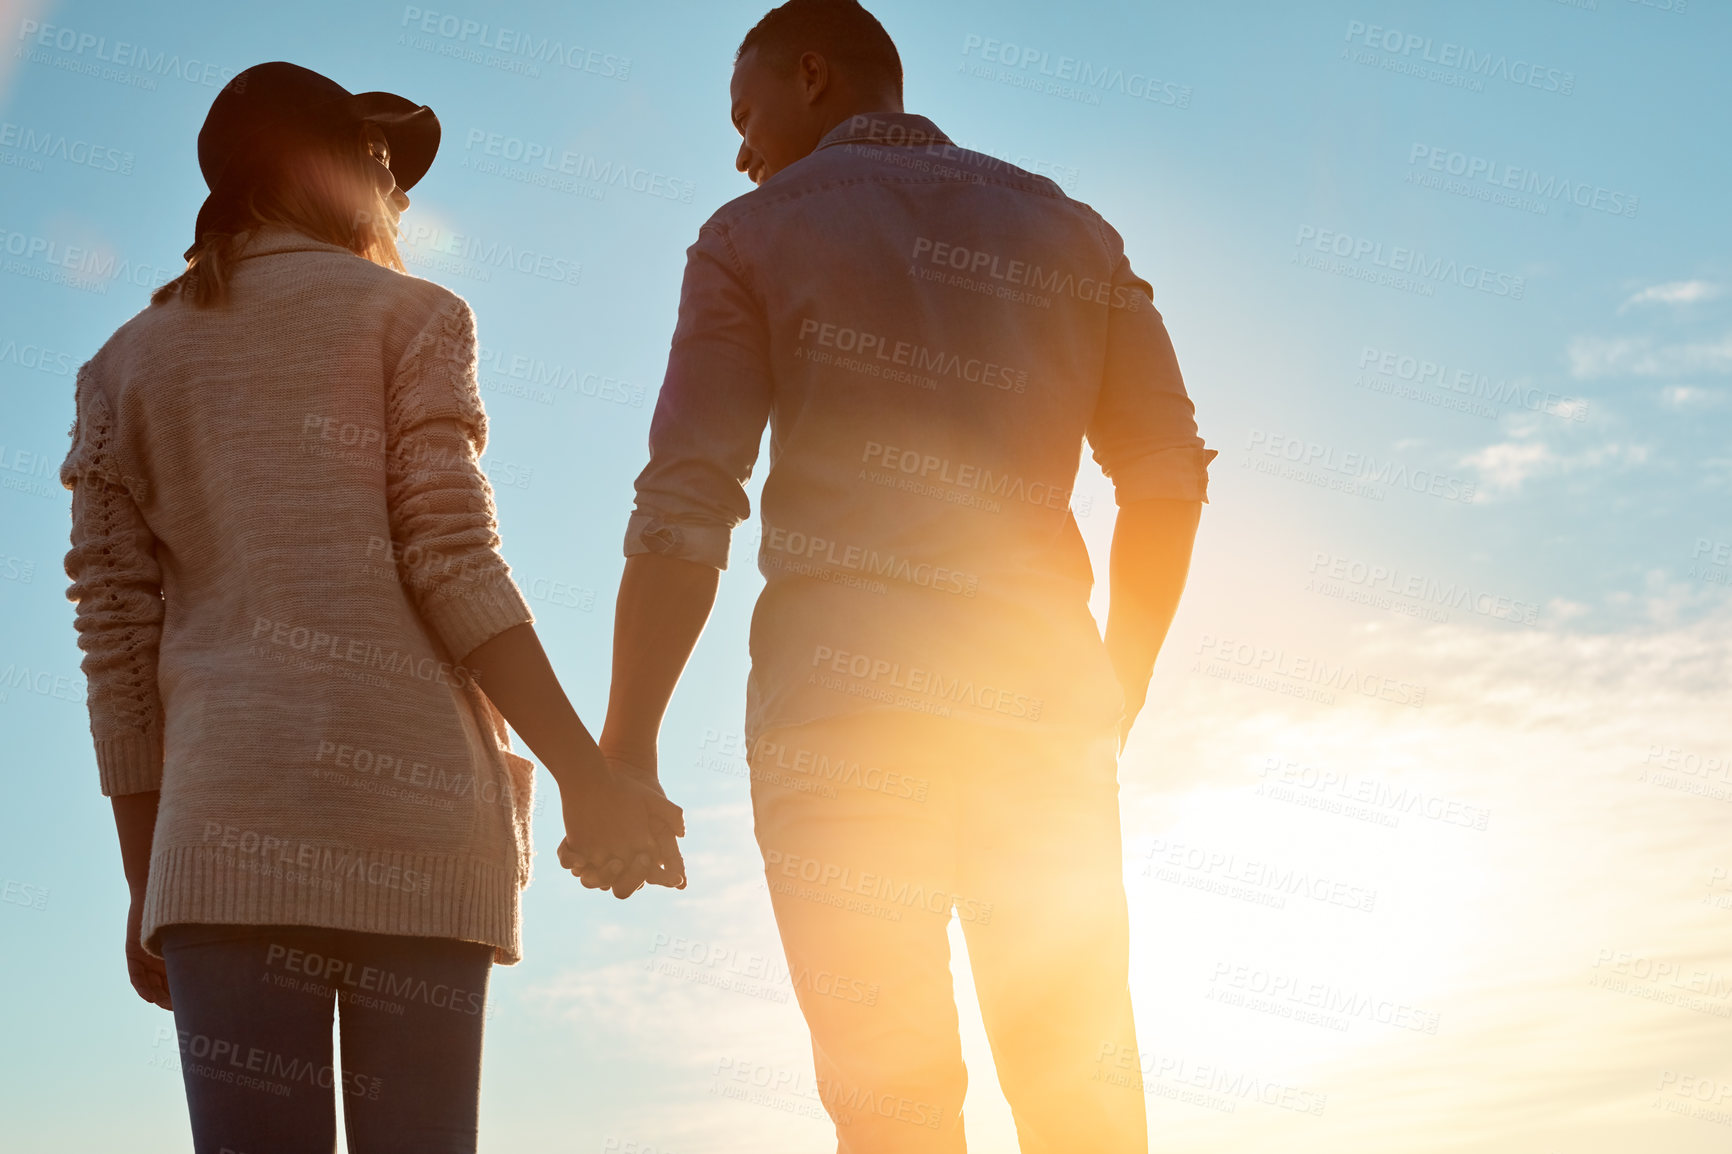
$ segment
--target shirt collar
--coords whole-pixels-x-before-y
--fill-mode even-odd
[[[910,147],[954,144],[930,119],[920,115],[904,113],[876,113],[851,117],[840,123],[820,140],[817,149],[846,144],[867,144]]]
[[[317,240],[286,226],[266,224],[249,231],[242,240],[235,259],[243,259],[289,252],[318,251],[341,253],[353,256],[354,252],[344,247]]]

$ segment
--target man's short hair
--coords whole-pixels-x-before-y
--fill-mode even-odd
[[[814,50],[832,63],[841,66],[864,83],[886,85],[900,97],[903,87],[903,69],[897,48],[879,21],[855,0],[790,0],[768,12],[746,36],[736,54],[736,61],[749,51],[756,50],[763,62],[780,71],[791,70],[801,54]]]

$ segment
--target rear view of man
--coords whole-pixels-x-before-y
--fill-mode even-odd
[[[769,13],[741,44],[730,89],[742,169],[759,187],[715,213],[689,252],[676,333],[626,540],[609,713],[601,744],[610,757],[653,774],[659,721],[710,610],[766,423],[772,432],[759,561],[767,583],[753,617],[747,723],[756,831],[793,982],[812,1035],[819,1088],[845,1152],[961,1151],[965,1085],[946,937],[952,910],[962,922],[992,1053],[1025,1152],[1146,1150],[1143,1093],[1122,1078],[1135,1056],[1116,778],[1116,754],[1140,706],[1185,579],[1212,452],[1203,448],[1165,326],[1111,226],[1048,180],[954,145],[930,120],[903,112],[900,56],[879,23],[852,0],[794,0]],[[1087,606],[1093,576],[1070,501],[1085,439],[1117,490],[1111,612],[1104,643]]]

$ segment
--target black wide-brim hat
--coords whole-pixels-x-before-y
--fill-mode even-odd
[[[199,167],[211,192],[200,209],[195,227],[195,241],[188,258],[206,233],[217,227],[233,204],[234,196],[256,173],[258,161],[292,139],[341,131],[369,122],[378,126],[389,142],[389,166],[398,187],[408,191],[429,170],[439,146],[441,131],[437,116],[429,108],[388,92],[351,93],[333,80],[309,69],[281,61],[259,64],[237,74],[219,92],[198,135]]]

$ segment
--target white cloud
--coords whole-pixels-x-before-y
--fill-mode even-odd
[[[1504,442],[1488,446],[1463,459],[1463,464],[1478,470],[1486,483],[1494,489],[1512,491],[1517,489],[1530,477],[1545,471],[1558,460],[1546,444],[1535,442]]]
[[[1482,492],[1495,496],[1518,491],[1525,482],[1536,476],[1577,472],[1618,465],[1627,467],[1641,465],[1649,459],[1649,449],[1647,445],[1609,442],[1572,453],[1559,453],[1543,441],[1527,439],[1519,432],[1518,438],[1489,445],[1461,459],[1460,464],[1479,471]]]
[[[1661,397],[1663,404],[1670,408],[1685,411],[1713,408],[1725,403],[1726,395],[1723,390],[1703,388],[1698,386],[1673,385],[1662,388]]]
[[[1634,306],[1653,303],[1669,305],[1691,304],[1713,299],[1721,294],[1720,286],[1701,280],[1669,282],[1650,286],[1630,296],[1620,308],[1620,312]]]
[[[1658,377],[1703,374],[1732,375],[1732,332],[1714,340],[1659,345],[1647,337],[1621,338],[1579,337],[1572,340],[1568,350],[1571,375],[1578,379],[1618,376]]]

